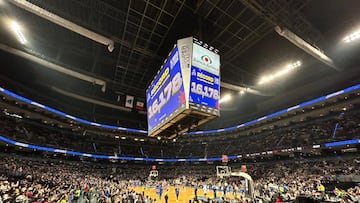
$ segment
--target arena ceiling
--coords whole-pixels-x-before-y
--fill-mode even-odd
[[[31,99],[76,116],[101,123],[116,124],[125,127],[146,129],[146,116],[137,110],[124,108],[124,101],[126,94],[145,100],[145,90],[175,43],[177,39],[193,36],[204,41],[220,50],[221,62],[221,80],[234,86],[256,91],[240,93],[223,87],[222,94],[229,93],[233,94],[233,100],[222,105],[221,118],[199,128],[211,129],[231,126],[334,91],[359,83],[360,69],[360,42],[344,43],[343,37],[360,27],[360,2],[356,0],[176,0],[59,0],[50,1],[32,0],[26,1],[82,27],[115,41],[114,49],[111,53],[106,46],[78,34],[19,7],[20,0],[0,0],[0,32],[1,56],[0,82],[1,86]],[[336,63],[336,68],[330,67],[302,50],[274,31],[275,26],[285,27],[330,57]],[[45,63],[41,65],[33,60],[29,60],[29,56],[76,72],[105,82],[106,86],[80,79],[49,69]],[[263,85],[257,84],[260,78],[296,61],[301,61],[301,67],[289,74]],[[15,20],[20,25],[27,43],[21,44],[8,26]]]

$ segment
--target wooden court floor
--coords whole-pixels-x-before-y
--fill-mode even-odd
[[[163,192],[161,200],[159,202],[159,196],[156,192],[156,188],[146,188],[145,192],[145,196],[148,196],[152,198],[156,198],[157,202],[158,203],[165,203],[164,194],[167,188],[169,190],[168,201],[170,203],[188,203],[190,199],[194,199],[194,188],[188,187],[179,187],[180,191],[179,194],[179,198],[177,202],[175,192],[175,187],[173,186],[169,186],[167,187],[163,187]],[[205,198],[204,194],[202,189],[198,189],[197,193],[199,198]],[[212,190],[209,190],[207,195],[206,198],[214,198],[214,194]],[[141,194],[143,189],[142,187],[136,187],[134,188],[136,192]],[[221,192],[217,192],[217,197],[223,197],[223,193]],[[227,199],[228,198],[234,198],[233,194],[226,194]]]

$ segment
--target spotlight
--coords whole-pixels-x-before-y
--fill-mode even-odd
[[[81,35],[106,46],[108,46],[108,50],[111,52],[114,48],[114,40],[94,32],[90,30],[72,22],[46,10],[28,1],[24,0],[11,0],[13,1],[8,1],[18,7],[23,9],[34,14],[51,22],[70,30]]]
[[[346,36],[343,40],[347,43],[349,43],[356,40],[360,38],[360,30],[357,31],[351,34]]]
[[[231,96],[232,95],[228,94],[224,96],[220,99],[219,103],[223,103],[231,100]]]
[[[21,44],[26,44],[27,42],[26,38],[25,37],[21,31],[21,28],[17,22],[13,21],[11,24],[11,28],[14,33]]]
[[[271,74],[267,76],[262,77],[258,83],[260,85],[261,85],[267,82],[274,80],[274,79],[284,75],[297,68],[301,66],[302,65],[301,61],[297,61],[288,65],[283,69],[273,74]]]

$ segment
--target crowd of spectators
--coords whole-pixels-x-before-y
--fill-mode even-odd
[[[252,133],[251,136],[241,136],[235,139],[217,142],[217,145],[209,145],[208,150],[208,156],[213,156],[217,154],[244,154],[272,150],[289,149],[287,148],[310,146],[331,142],[354,139],[360,139],[360,115],[358,111],[337,116],[321,117],[320,118],[300,123],[294,123],[288,126],[276,127],[276,128],[259,133]]]
[[[142,173],[132,169],[123,170],[118,171],[116,176],[111,176],[115,173],[110,165],[105,167],[97,164],[74,162],[51,161],[43,159],[17,159],[6,157],[1,157],[0,163],[2,167],[0,169],[0,191],[1,195],[0,202],[7,202],[11,203],[18,202],[24,203],[27,202],[58,202],[62,203],[75,202],[88,202],[92,203],[101,202],[131,202],[135,199],[140,201],[142,197],[129,187],[133,182],[128,177],[135,178]],[[154,200],[150,200],[147,202],[154,202]]]
[[[151,186],[147,180],[150,169],[150,165],[122,164],[102,164],[89,162],[71,161],[64,161],[57,159],[46,159],[42,157],[34,158],[7,155],[2,154],[0,161],[0,203],[29,202],[37,202],[44,203],[48,202],[73,203],[88,202],[92,203],[103,202],[109,203],[128,202],[164,202],[164,198],[155,199],[135,192],[134,187],[148,187],[160,185],[164,188],[178,184],[187,187],[192,187],[198,190],[208,190],[209,195],[214,189],[222,199],[213,200],[196,197],[197,201],[208,202],[248,202],[243,199],[246,188],[241,178],[231,177],[220,179],[216,174],[214,165],[182,165],[172,166],[164,165],[160,167],[158,180],[153,182]],[[247,171],[254,179],[255,194],[258,202],[293,202],[297,196],[306,196],[320,201],[349,202],[358,202],[360,198],[360,187],[356,184],[346,188],[339,188],[335,185],[325,184],[324,181],[338,181],[337,177],[340,175],[354,177],[360,176],[360,161],[356,159],[340,159],[320,160],[282,161],[263,163],[247,164]],[[240,165],[232,165],[233,171],[240,169]],[[224,194],[231,193],[231,197]],[[194,200],[190,196],[188,200]]]
[[[336,188],[336,183],[339,183],[341,177],[347,177],[347,181],[343,182],[359,182],[360,168],[359,170],[360,163],[357,159],[343,160],[326,160],[320,159],[309,162],[300,161],[296,162],[287,162],[268,164],[254,164],[250,166],[250,170],[253,172],[252,175],[256,183],[255,187],[257,195],[261,197],[266,201],[269,202],[275,197],[279,196],[285,200],[290,201],[294,200],[298,196],[305,196],[324,201],[327,200],[337,201],[344,200],[348,200],[348,202],[356,202],[360,200],[360,187],[358,186],[350,187],[343,191]]]
[[[155,140],[156,144],[147,141],[142,142],[131,139],[124,140],[111,137],[101,136],[84,132],[76,132],[67,129],[63,129],[40,123],[24,119],[18,119],[1,115],[0,126],[0,133],[4,136],[14,140],[37,145],[57,148],[88,153],[125,156],[167,158],[189,158],[218,157],[224,154],[233,155],[260,152],[269,150],[308,146],[330,142],[343,140],[356,139],[360,138],[360,117],[359,111],[353,111],[334,116],[322,117],[305,122],[297,123],[284,127],[278,127],[258,133],[252,133],[251,136],[241,136],[235,139],[230,139],[200,142],[172,142],[166,143]]]
[[[251,132],[251,136],[241,136],[237,138],[221,141],[194,143],[188,142],[165,142],[157,141],[153,143],[130,140],[124,140],[61,128],[25,118],[16,118],[5,115],[0,115],[0,135],[20,142],[87,153],[141,157],[178,158],[189,158],[218,157],[224,154],[233,155],[319,144],[336,141],[360,138],[360,115],[358,110],[335,115],[331,115],[289,125],[265,130],[261,132]],[[22,157],[5,154],[1,154],[0,160],[0,203],[27,202],[93,203],[102,202],[108,203],[117,202],[143,202],[150,203],[162,201],[135,192],[134,187],[148,184],[149,165],[112,163],[101,163],[79,161],[53,160],[42,157]],[[304,196],[321,201],[359,202],[360,188],[355,182],[360,182],[360,161],[356,158],[345,160],[336,159],[275,161],[247,164],[248,171],[255,181],[255,193],[259,202],[269,202],[294,201],[295,197]],[[203,190],[230,192],[234,194],[234,198],[227,198],[224,194],[222,199],[211,201],[246,202],[242,195],[246,189],[243,181],[232,178],[219,179],[216,175],[214,165],[200,164],[177,164],[160,166],[158,181],[152,182],[152,186],[161,185],[165,187],[178,184]],[[335,187],[339,181],[351,184],[345,187]],[[240,164],[233,167],[240,168]],[[206,202],[211,200],[201,199]]]

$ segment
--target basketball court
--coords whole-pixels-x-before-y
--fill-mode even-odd
[[[216,166],[216,175],[222,179],[225,177],[238,177],[244,179],[244,185],[246,185],[244,189],[244,193],[242,195],[239,191],[236,193],[232,192],[226,192],[225,197],[223,191],[219,190],[216,191],[216,199],[220,199],[224,197],[224,199],[232,199],[244,197],[249,198],[253,198],[253,181],[251,177],[247,173],[239,171],[237,172],[232,172],[231,167],[225,166]],[[189,200],[194,200],[195,196],[195,187],[186,187],[180,186],[178,187],[180,190],[178,199],[176,199],[175,186],[163,186],[163,190],[161,199],[157,192],[157,188],[154,186],[150,187],[146,187],[144,193],[144,197],[148,196],[153,199],[155,198],[158,202],[165,202],[164,195],[167,189],[168,191],[168,202],[180,202],[182,203],[189,202]],[[199,200],[214,199],[215,197],[214,191],[212,189],[208,189],[207,193],[205,196],[204,191],[202,186],[198,187],[197,194],[197,199]],[[158,171],[156,170],[156,166],[153,166],[151,171],[150,171],[148,180],[150,181],[156,179],[158,176]],[[141,194],[143,191],[143,187],[139,186],[134,188],[136,192]],[[242,167],[242,171],[246,171],[246,166]]]
[[[188,203],[189,201],[194,199],[194,188],[192,187],[180,187],[180,189],[179,198],[177,202],[175,192],[175,187],[173,186],[169,186],[164,188],[161,201],[160,199],[159,201],[159,196],[156,192],[156,188],[155,187],[151,188],[146,188],[145,193],[145,197],[148,196],[152,198],[156,198],[157,202],[165,202],[164,195],[166,189],[169,189],[169,197],[168,202],[170,203],[175,202],[184,203]],[[202,189],[198,189],[198,199],[201,199],[214,198],[214,194],[212,190],[209,190],[207,196],[205,196]],[[141,187],[136,187],[134,188],[136,192],[141,194],[143,188]],[[226,194],[227,199],[228,198],[234,198],[234,194]],[[223,197],[223,193],[219,191],[217,193],[217,197]]]

